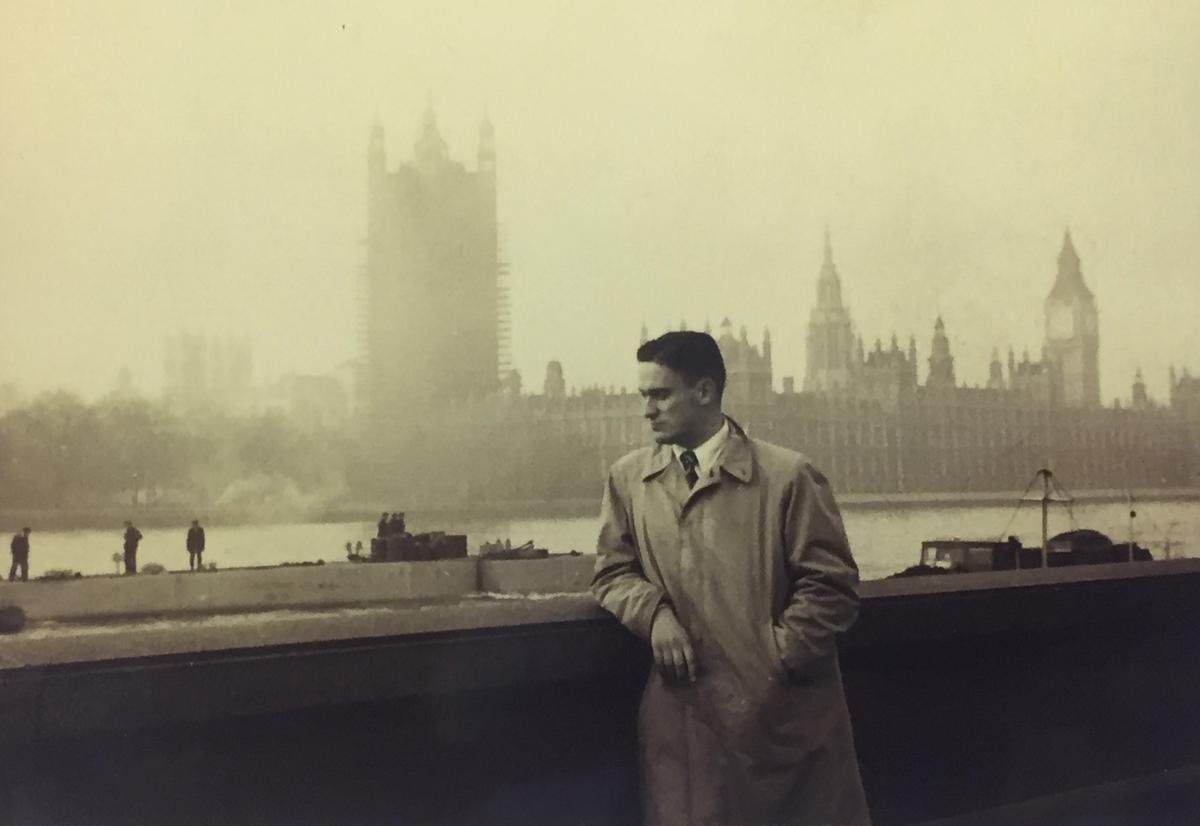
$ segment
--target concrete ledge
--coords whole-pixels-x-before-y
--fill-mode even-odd
[[[209,614],[289,608],[309,608],[460,597],[476,591],[478,574],[476,559],[367,564],[335,563],[322,566],[304,566],[222,571],[215,573],[168,573],[130,577],[95,577],[71,580],[2,584],[0,598],[23,609],[29,622],[82,620],[195,613]]]
[[[195,615],[170,618],[115,620],[98,624],[46,623],[5,639],[0,649],[0,679],[18,669],[172,656],[201,657],[210,652],[233,651],[254,652],[286,646],[350,642],[369,643],[382,637],[398,638],[431,633],[451,633],[515,627],[596,621],[608,624],[612,620],[587,594],[534,598],[473,596],[436,602],[411,602],[329,610],[281,610],[210,616]]]
[[[1071,584],[1200,573],[1200,559],[1185,558],[1180,559],[1070,566],[909,577],[865,581],[859,585],[859,594],[864,598],[898,597],[1020,588],[1033,586]]]
[[[118,619],[267,612],[284,609],[324,610],[417,602],[426,603],[486,595],[587,594],[595,557],[562,555],[539,560],[486,560],[473,557],[455,560],[286,567],[221,571],[214,574],[170,573],[132,577],[95,577],[54,582],[0,583],[0,603],[20,607],[31,625],[48,622],[103,622]],[[1168,583],[1200,575],[1199,559],[1173,560],[876,580],[862,583],[859,594],[865,602],[913,601],[919,599],[966,600],[975,610],[1014,591],[1025,591],[1031,599],[1059,601],[1064,591],[1084,589],[1097,599],[1131,581]],[[958,629],[974,613],[994,624],[1021,624],[1027,617],[968,610],[955,614]],[[1141,612],[1165,609],[1168,603],[1143,606]],[[872,637],[861,626],[851,639]],[[930,628],[921,633],[937,636]]]
[[[556,556],[545,559],[525,560],[496,560],[480,559],[479,564],[479,590],[486,593],[528,594],[533,593],[581,593],[587,591],[595,568],[595,556]]]

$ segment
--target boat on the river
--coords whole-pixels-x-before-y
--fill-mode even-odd
[[[1016,536],[999,539],[933,539],[922,542],[919,563],[891,576],[898,577],[1055,567],[1153,560],[1150,551],[1133,541],[1131,528],[1129,541],[1117,542],[1105,534],[1095,530],[1077,528],[1048,537],[1048,508],[1051,503],[1071,504],[1074,500],[1055,478],[1049,469],[1043,468],[1039,469],[1019,501],[1041,501],[1042,514],[1042,545],[1026,548]],[[1041,496],[1031,500],[1029,494],[1038,480],[1042,482]],[[1130,505],[1130,521],[1136,515]]]
[[[370,555],[365,557],[348,556],[353,561],[379,562],[416,561],[424,561],[466,558],[468,554],[467,535],[448,533],[437,531],[412,534],[405,532],[373,538],[371,542]]]

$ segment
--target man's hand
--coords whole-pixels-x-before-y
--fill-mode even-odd
[[[695,682],[698,673],[695,654],[686,630],[682,627],[670,605],[662,604],[657,608],[652,622],[651,637],[651,644],[656,664],[664,676],[673,680]]]

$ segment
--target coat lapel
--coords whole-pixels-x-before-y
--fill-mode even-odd
[[[734,419],[726,416],[730,429],[729,437],[711,473],[700,479],[694,488],[688,488],[683,470],[675,459],[671,446],[657,445],[649,455],[643,468],[643,481],[649,485],[656,484],[661,486],[673,506],[677,520],[681,518],[683,512],[704,491],[721,483],[722,474],[726,473],[744,484],[752,479],[753,456],[750,440],[744,430]]]
[[[742,483],[748,483],[752,477],[753,463],[753,455],[749,438],[741,426],[730,417],[726,417],[730,427],[729,436],[710,473],[699,480],[695,488],[691,489],[684,502],[684,508],[691,504],[704,490],[721,485],[723,474],[727,474]]]
[[[680,467],[674,459],[670,446],[658,445],[649,456],[643,469],[643,480],[646,485],[646,497],[669,503],[677,524],[681,517],[683,507],[689,492]]]

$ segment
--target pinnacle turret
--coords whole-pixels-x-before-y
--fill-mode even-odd
[[[481,172],[494,174],[495,168],[494,129],[489,119],[485,116],[481,123],[479,131],[479,143],[477,155],[478,168]]]
[[[418,164],[423,167],[428,168],[439,165],[448,159],[448,146],[439,131],[431,96],[427,103],[420,134],[414,148],[414,155]]]

